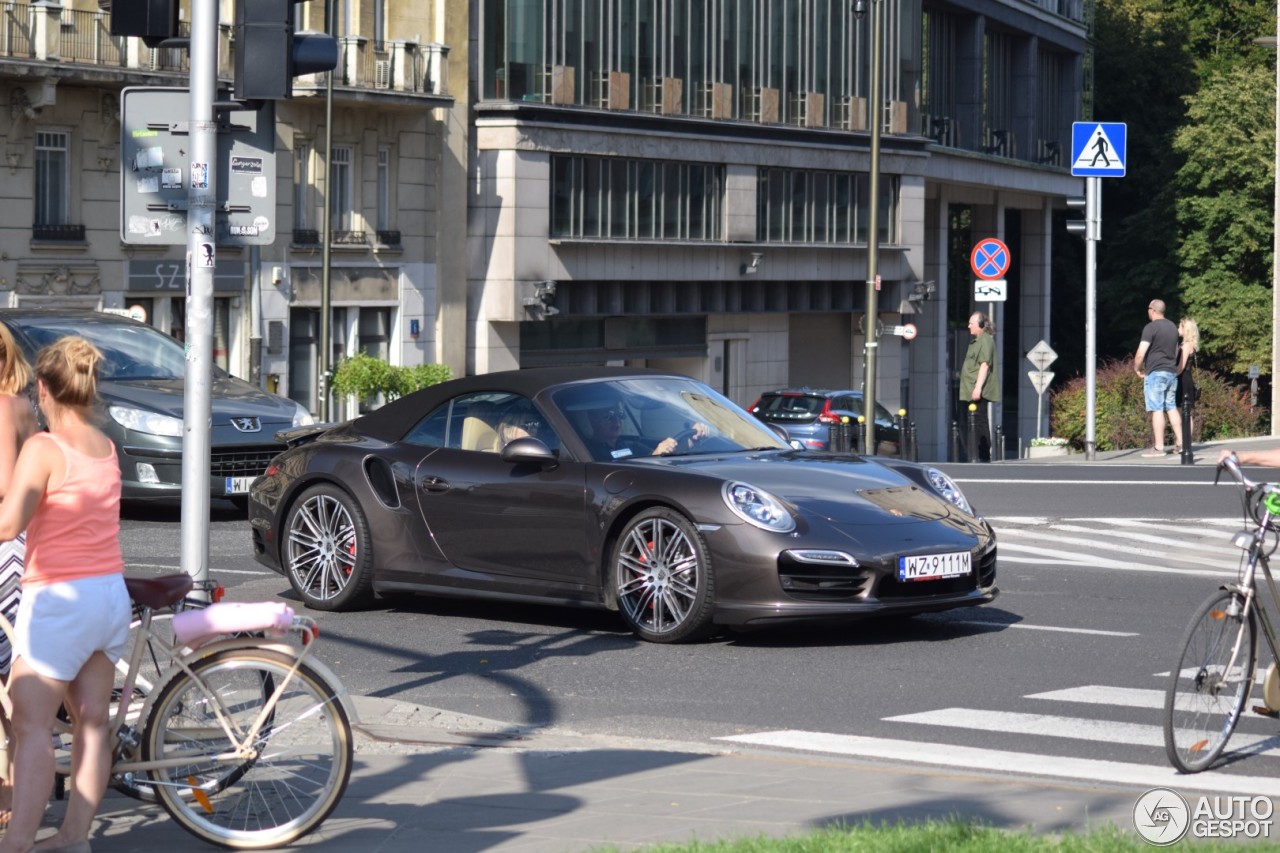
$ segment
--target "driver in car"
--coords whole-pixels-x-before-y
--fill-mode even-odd
[[[697,422],[680,434],[664,438],[655,445],[641,438],[621,435],[626,414],[620,398],[601,400],[599,405],[586,411],[587,421],[592,434],[583,437],[593,457],[598,460],[618,459],[636,455],[668,455],[680,448],[682,444],[690,448],[710,434],[710,429],[706,423]]]

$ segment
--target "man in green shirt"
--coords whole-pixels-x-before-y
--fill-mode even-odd
[[[967,418],[969,403],[977,403],[976,432],[977,448],[970,448],[970,461],[991,462],[991,431],[986,402],[998,402],[1000,398],[999,376],[996,364],[996,350],[992,326],[986,315],[980,312],[974,312],[969,319],[968,330],[973,337],[968,347],[960,376],[960,397],[963,412]]]

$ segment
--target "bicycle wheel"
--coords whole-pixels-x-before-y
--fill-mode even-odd
[[[1200,772],[1213,763],[1222,752],[1238,721],[1252,688],[1256,663],[1256,617],[1251,609],[1245,614],[1243,597],[1237,592],[1219,591],[1202,604],[1185,631],[1182,653],[1168,683],[1164,712],[1164,731],[1166,751],[1170,761],[1182,773]]]
[[[149,770],[150,782],[167,812],[188,831],[210,843],[238,849],[262,849],[290,843],[318,826],[339,802],[349,780],[353,749],[351,726],[333,688],[304,663],[291,678],[292,657],[259,647],[221,651],[192,667],[199,682],[184,674],[162,688],[144,730],[143,761],[190,760],[182,765]],[[268,699],[263,690],[266,683],[281,694],[271,718],[259,729],[249,758],[230,754],[235,747],[217,716],[219,711],[241,739],[258,720]]]

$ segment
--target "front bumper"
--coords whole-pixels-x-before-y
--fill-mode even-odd
[[[181,447],[152,447],[118,444],[118,456],[122,477],[122,499],[132,501],[161,501],[179,499],[182,492],[182,462],[183,452]],[[246,495],[250,481],[264,472],[270,461],[284,449],[279,443],[211,448],[209,490],[211,497],[234,497]]]

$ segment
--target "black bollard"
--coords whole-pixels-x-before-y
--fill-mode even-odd
[[[908,425],[908,442],[910,449],[908,459],[913,462],[918,462],[916,423],[911,420]]]
[[[828,445],[827,449],[831,452],[843,452],[841,444],[842,438],[841,424],[837,422],[829,425],[828,434]]]
[[[968,442],[967,457],[967,461],[971,463],[978,462],[980,458],[977,437],[977,414],[978,406],[974,403],[970,403],[968,407],[968,425],[967,436]]]
[[[993,461],[1004,460],[1004,436],[1002,426],[997,426],[995,431],[991,457]]]
[[[897,428],[899,440],[897,448],[897,454],[900,459],[906,459],[907,457],[905,442],[906,438],[905,417],[906,413],[905,409],[900,409],[897,414],[894,421]]]
[[[1192,408],[1193,402],[1190,394],[1184,394],[1184,398],[1180,413],[1182,425],[1182,449],[1179,464],[1186,465],[1194,464],[1194,455],[1192,449]]]
[[[957,421],[953,420],[950,426],[950,448],[949,459],[952,461],[960,461],[960,452],[959,429]]]

